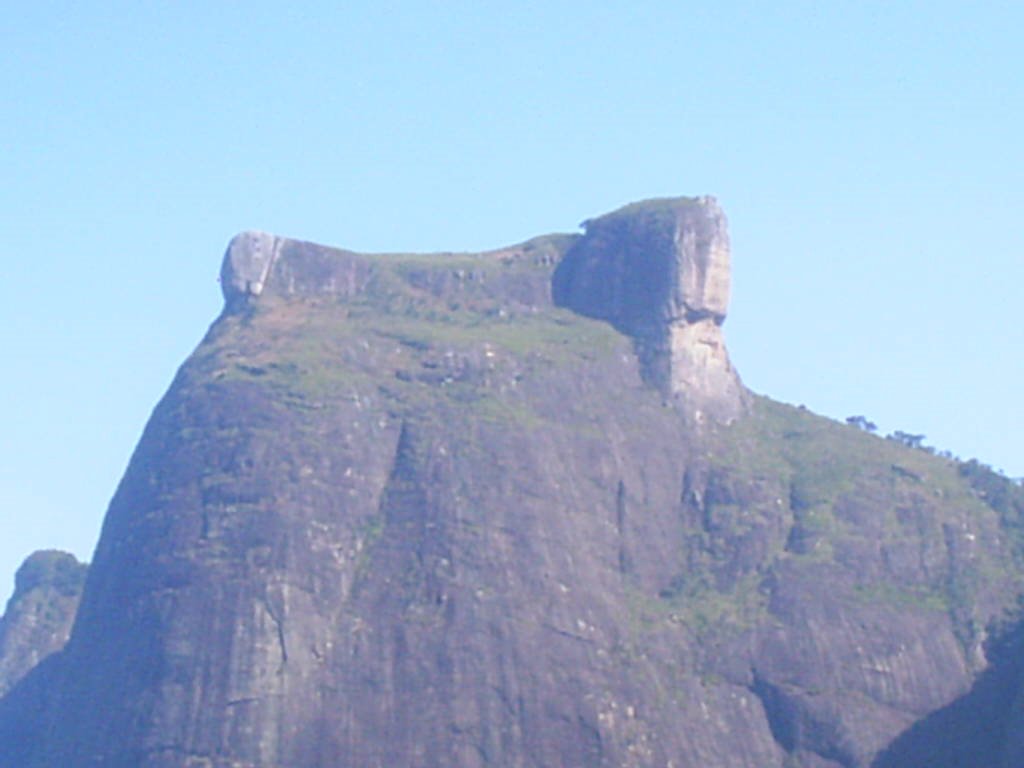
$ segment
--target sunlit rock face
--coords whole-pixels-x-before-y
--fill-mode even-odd
[[[666,395],[678,397],[697,419],[709,416],[720,421],[729,421],[742,413],[747,396],[730,362],[721,330],[728,309],[730,277],[730,251],[726,217],[714,197],[661,199],[637,203],[584,223],[585,235],[573,246],[554,275],[555,302],[587,316],[604,319],[635,339],[645,378]]]

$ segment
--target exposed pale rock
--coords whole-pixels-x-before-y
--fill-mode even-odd
[[[720,325],[708,317],[693,323],[680,322],[672,324],[668,330],[668,343],[669,377],[671,392],[686,396],[695,404],[697,409],[708,408],[713,415],[729,419],[735,417],[744,406],[746,394],[737,374],[731,365]]]
[[[721,323],[727,313],[730,285],[730,246],[724,212],[712,197],[699,198],[696,207],[690,206],[677,210],[674,242],[676,255],[677,291],[675,297],[675,317],[707,313]]]
[[[222,292],[229,303],[239,297],[251,295],[259,296],[263,291],[274,263],[279,256],[285,239],[261,231],[247,231],[235,236],[229,245],[222,264],[221,277]]]

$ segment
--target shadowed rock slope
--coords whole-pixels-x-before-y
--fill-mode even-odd
[[[728,295],[728,242],[723,214],[710,197],[640,203],[587,223],[585,235],[553,235],[487,254],[363,255],[251,232],[232,240],[222,270],[226,307],[157,406],[110,506],[71,640],[0,700],[0,766],[267,767],[540,766],[865,767],[913,725],[967,695],[986,670],[989,629],[1015,605],[1020,583],[1019,508],[999,504],[956,464],[748,393],[730,366],[720,332]]]

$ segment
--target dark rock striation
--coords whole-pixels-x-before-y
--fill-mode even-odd
[[[969,697],[991,669],[992,628],[1015,606],[1023,573],[1021,514],[998,477],[979,486],[963,466],[744,391],[720,340],[728,294],[728,238],[718,204],[699,198],[649,201],[588,222],[585,235],[553,235],[485,254],[362,255],[252,232],[233,239],[221,270],[226,307],[155,410],[108,511],[71,639],[0,700],[0,767],[68,766],[249,768],[563,766],[863,768],[904,748],[914,726]]]

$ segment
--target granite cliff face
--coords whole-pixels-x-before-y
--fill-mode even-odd
[[[721,330],[728,309],[730,274],[730,248],[725,215],[713,197],[651,201],[627,207],[584,223],[586,233],[568,252],[553,276],[554,302],[586,316],[603,319],[635,340],[643,378],[665,394],[677,396],[700,421],[706,413],[721,421],[729,421],[743,412],[747,399],[739,378],[730,363]]]
[[[1021,504],[1009,482],[974,475],[957,464],[753,395],[738,382],[720,337],[728,296],[728,242],[723,215],[712,199],[649,200],[588,222],[584,235],[553,235],[485,254],[365,255],[249,232],[231,241],[222,272],[226,308],[156,408],[109,509],[71,639],[0,699],[0,766],[290,767],[365,766],[610,766],[863,768],[915,753],[916,735],[948,709],[971,711],[1000,655],[991,653],[1022,584]],[[998,744],[1005,767],[1016,764],[1008,723]],[[984,699],[1001,712],[1014,693]]]

